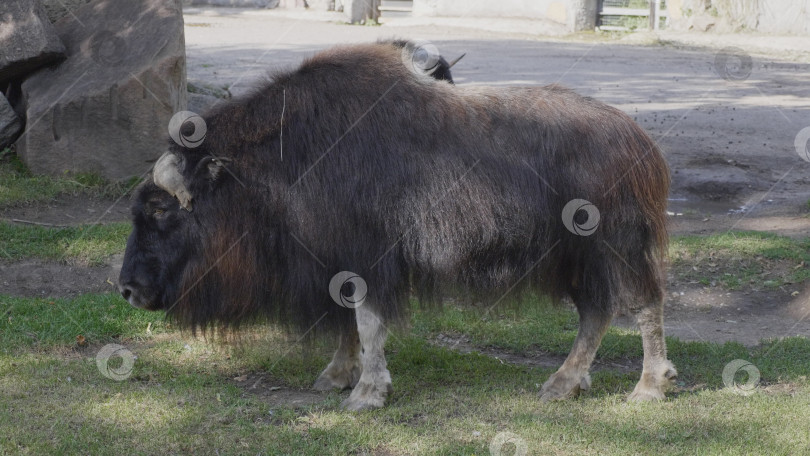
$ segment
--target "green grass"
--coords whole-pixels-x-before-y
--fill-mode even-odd
[[[322,394],[311,405],[295,406],[237,385],[233,379],[248,373],[261,374],[263,382],[290,394],[312,394],[308,388],[332,355],[329,342],[318,340],[303,346],[296,337],[262,325],[247,331],[240,343],[220,344],[179,333],[161,315],[131,308],[116,294],[92,294],[66,299],[0,296],[0,454],[376,454],[457,455],[490,454],[490,445],[502,431],[514,434],[525,443],[529,454],[593,455],[656,454],[810,454],[810,383],[810,340],[798,337],[765,341],[752,349],[737,343],[716,344],[668,339],[669,356],[679,370],[678,384],[665,403],[632,405],[625,402],[640,373],[608,369],[592,373],[593,387],[576,400],[541,404],[536,393],[554,369],[512,364],[474,352],[466,354],[431,344],[440,334],[463,338],[474,348],[563,359],[577,332],[576,313],[533,296],[499,306],[485,316],[481,309],[449,305],[438,311],[415,310],[410,329],[392,334],[385,348],[395,390],[384,409],[358,414],[341,411],[338,406],[348,392]],[[810,241],[748,232],[673,238],[670,250],[674,272],[688,279],[715,281],[727,287],[761,287],[767,280],[806,281]],[[129,223],[51,229],[0,223],[0,255],[10,259],[36,258],[95,264],[124,249]],[[597,355],[599,360],[638,364],[642,355],[640,335],[633,330],[610,328]],[[122,344],[136,356],[132,374],[121,382],[110,379],[100,373],[95,359],[101,348],[109,343]],[[750,361],[762,375],[755,394],[744,397],[723,386],[722,369],[735,358]],[[120,359],[112,358],[109,365],[120,367]],[[728,273],[738,282],[723,281]],[[745,382],[744,372],[734,378]]]
[[[661,404],[629,404],[624,401],[639,374],[607,370],[593,374],[593,388],[574,401],[539,403],[537,389],[553,370],[509,364],[476,353],[464,354],[429,344],[426,339],[448,331],[465,335],[474,344],[510,351],[531,348],[562,355],[575,331],[573,312],[529,299],[480,323],[481,312],[452,308],[436,313],[415,312],[412,330],[390,336],[386,350],[395,390],[386,409],[357,414],[341,411],[337,406],[347,393],[328,392],[312,405],[297,407],[278,403],[238,387],[232,378],[251,372],[268,372],[263,381],[293,392],[309,386],[331,355],[328,345],[319,341],[305,349],[295,339],[270,328],[256,328],[238,345],[223,345],[190,338],[166,326],[161,315],[130,308],[116,295],[90,295],[60,300],[0,297],[0,453],[19,454],[335,454],[489,454],[490,443],[500,432],[510,432],[524,441],[530,454],[806,454],[810,444],[810,390],[806,376],[810,369],[810,341],[800,338],[772,341],[750,350],[740,345],[669,341],[670,356],[680,370],[680,388]],[[102,344],[120,343],[137,355],[131,377],[116,382],[101,375],[94,360]],[[740,396],[723,387],[721,373],[726,363],[739,358],[751,361],[761,372],[761,387],[751,396]],[[611,330],[603,344],[612,346],[607,357],[638,357],[641,338],[634,332]],[[76,335],[86,336],[87,347],[76,346]]]
[[[111,254],[123,252],[131,227],[130,223],[115,223],[103,225],[85,225],[73,227],[56,228],[13,224],[0,222],[0,258],[8,260],[18,260],[26,258],[34,258],[67,262],[72,264],[91,265],[103,264]]]
[[[76,342],[76,337],[80,335],[89,343],[107,342],[120,337],[135,340],[149,328],[152,333],[156,334],[166,331],[162,315],[127,307],[118,294],[88,294],[73,299],[55,298],[25,298],[0,295],[0,344],[6,352],[28,347],[45,347],[70,346]]]
[[[484,319],[479,309],[450,306],[437,313],[416,312],[413,317],[413,335],[428,339],[438,334],[463,335],[475,347],[494,347],[502,351],[515,353],[538,352],[565,357],[572,346],[578,327],[578,318],[574,310],[552,305],[536,298],[529,298],[512,309],[498,312]],[[802,376],[810,372],[810,359],[802,359],[801,356],[810,355],[810,343],[804,339],[766,340],[754,351],[750,351],[740,343],[711,344],[695,342],[686,342],[673,338],[668,338],[669,356],[676,365],[693,365],[689,370],[680,370],[679,380],[682,386],[701,384],[718,386],[722,384],[721,377],[722,370],[706,368],[712,360],[721,359],[729,361],[740,358],[748,359],[761,367],[766,366],[770,371],[763,371],[763,377],[785,381],[801,380]],[[642,357],[641,339],[637,331],[612,326],[604,337],[596,358],[606,361],[620,361],[628,359],[638,359]],[[794,347],[797,351],[787,356],[798,356],[790,370],[783,370],[782,361],[774,363],[767,355],[772,349],[789,350],[785,347]]]
[[[52,200],[60,195],[85,195],[91,197],[101,197],[116,198],[125,194],[138,183],[139,179],[134,178],[124,182],[110,182],[95,174],[89,173],[83,173],[59,177],[37,176],[31,174],[14,153],[9,149],[4,149],[0,154],[0,208],[11,207],[39,203]]]
[[[670,257],[672,270],[681,281],[696,281],[705,285],[718,284],[732,290],[751,288],[757,289],[768,288],[776,288],[783,285],[800,283],[810,278],[810,237],[800,240],[768,233],[749,231],[745,232],[732,232],[702,236],[673,236],[670,245]]]

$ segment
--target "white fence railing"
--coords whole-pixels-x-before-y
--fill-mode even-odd
[[[614,31],[655,30],[666,27],[668,17],[665,0],[603,0],[600,4],[598,24],[599,30]]]

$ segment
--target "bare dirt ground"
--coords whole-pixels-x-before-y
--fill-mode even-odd
[[[660,144],[672,168],[673,183],[670,204],[672,234],[705,234],[739,230],[761,230],[797,237],[810,237],[810,163],[801,159],[794,143],[801,129],[810,126],[810,68],[808,52],[754,45],[757,36],[700,38],[705,47],[647,40],[635,45],[594,37],[545,40],[519,35],[420,25],[364,27],[287,17],[266,12],[225,9],[189,9],[185,16],[189,80],[197,86],[223,88],[238,96],[269,71],[292,66],[317,51],[338,44],[395,37],[429,39],[448,57],[468,54],[453,71],[458,85],[539,85],[558,83],[616,106],[633,116]],[[718,286],[708,286],[671,277],[666,305],[666,334],[686,340],[737,341],[752,346],[761,339],[797,335],[810,336],[810,283],[770,290],[729,292]],[[91,291],[110,291],[117,273],[114,264],[96,269],[33,261],[0,264],[0,293],[27,296],[70,296]],[[90,200],[68,197],[44,204],[1,210],[0,218],[61,225],[128,220],[128,200]],[[726,59],[728,45],[738,45],[740,54],[752,60]],[[633,326],[627,318],[617,318],[616,325]]]
[[[258,396],[271,407],[283,406],[302,407],[322,402],[326,398],[327,393],[318,391],[294,389],[279,383],[278,381],[268,374],[262,372],[258,373],[251,373],[232,378],[234,384],[243,390],[245,394]]]
[[[65,226],[115,222],[129,220],[130,208],[130,201],[128,197],[123,197],[114,199],[108,198],[89,198],[82,196],[65,195],[53,200],[38,204],[7,208],[0,212],[3,220],[19,224],[40,224],[44,226]]]
[[[115,285],[120,267],[113,264],[94,267],[87,267],[36,260],[25,260],[16,262],[0,261],[0,286],[2,293],[16,296],[35,297],[73,297],[87,293],[96,293],[113,292],[118,289]]]

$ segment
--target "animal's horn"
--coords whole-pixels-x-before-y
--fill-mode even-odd
[[[467,53],[464,53],[458,57],[450,63],[449,64],[448,68],[451,68],[463,58],[466,54]]]
[[[192,196],[188,190],[179,168],[181,160],[178,156],[169,152],[165,152],[158,160],[154,167],[153,180],[156,185],[178,199],[180,206],[190,212],[192,208],[191,204]]]

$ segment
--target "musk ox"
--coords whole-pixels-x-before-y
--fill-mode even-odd
[[[579,314],[579,331],[566,362],[543,384],[540,395],[543,400],[571,397],[590,385],[589,366],[615,312],[636,313],[643,340],[643,371],[630,400],[660,400],[676,371],[667,358],[662,322],[663,264],[667,249],[666,206],[669,182],[668,166],[654,142],[623,112],[558,86],[499,88],[456,86],[410,69],[403,48],[389,42],[330,49],[304,61],[296,70],[275,74],[248,95],[216,107],[180,133],[196,141],[172,143],[133,197],[133,226],[120,276],[121,295],[136,307],[165,311],[170,318],[189,329],[233,328],[258,318],[306,331],[335,330],[339,344],[333,358],[314,383],[317,389],[354,388],[342,407],[353,410],[381,407],[392,390],[383,349],[388,327],[404,321],[412,295],[424,302],[439,302],[450,293],[469,292],[491,307],[516,293],[529,290],[572,300]]]

